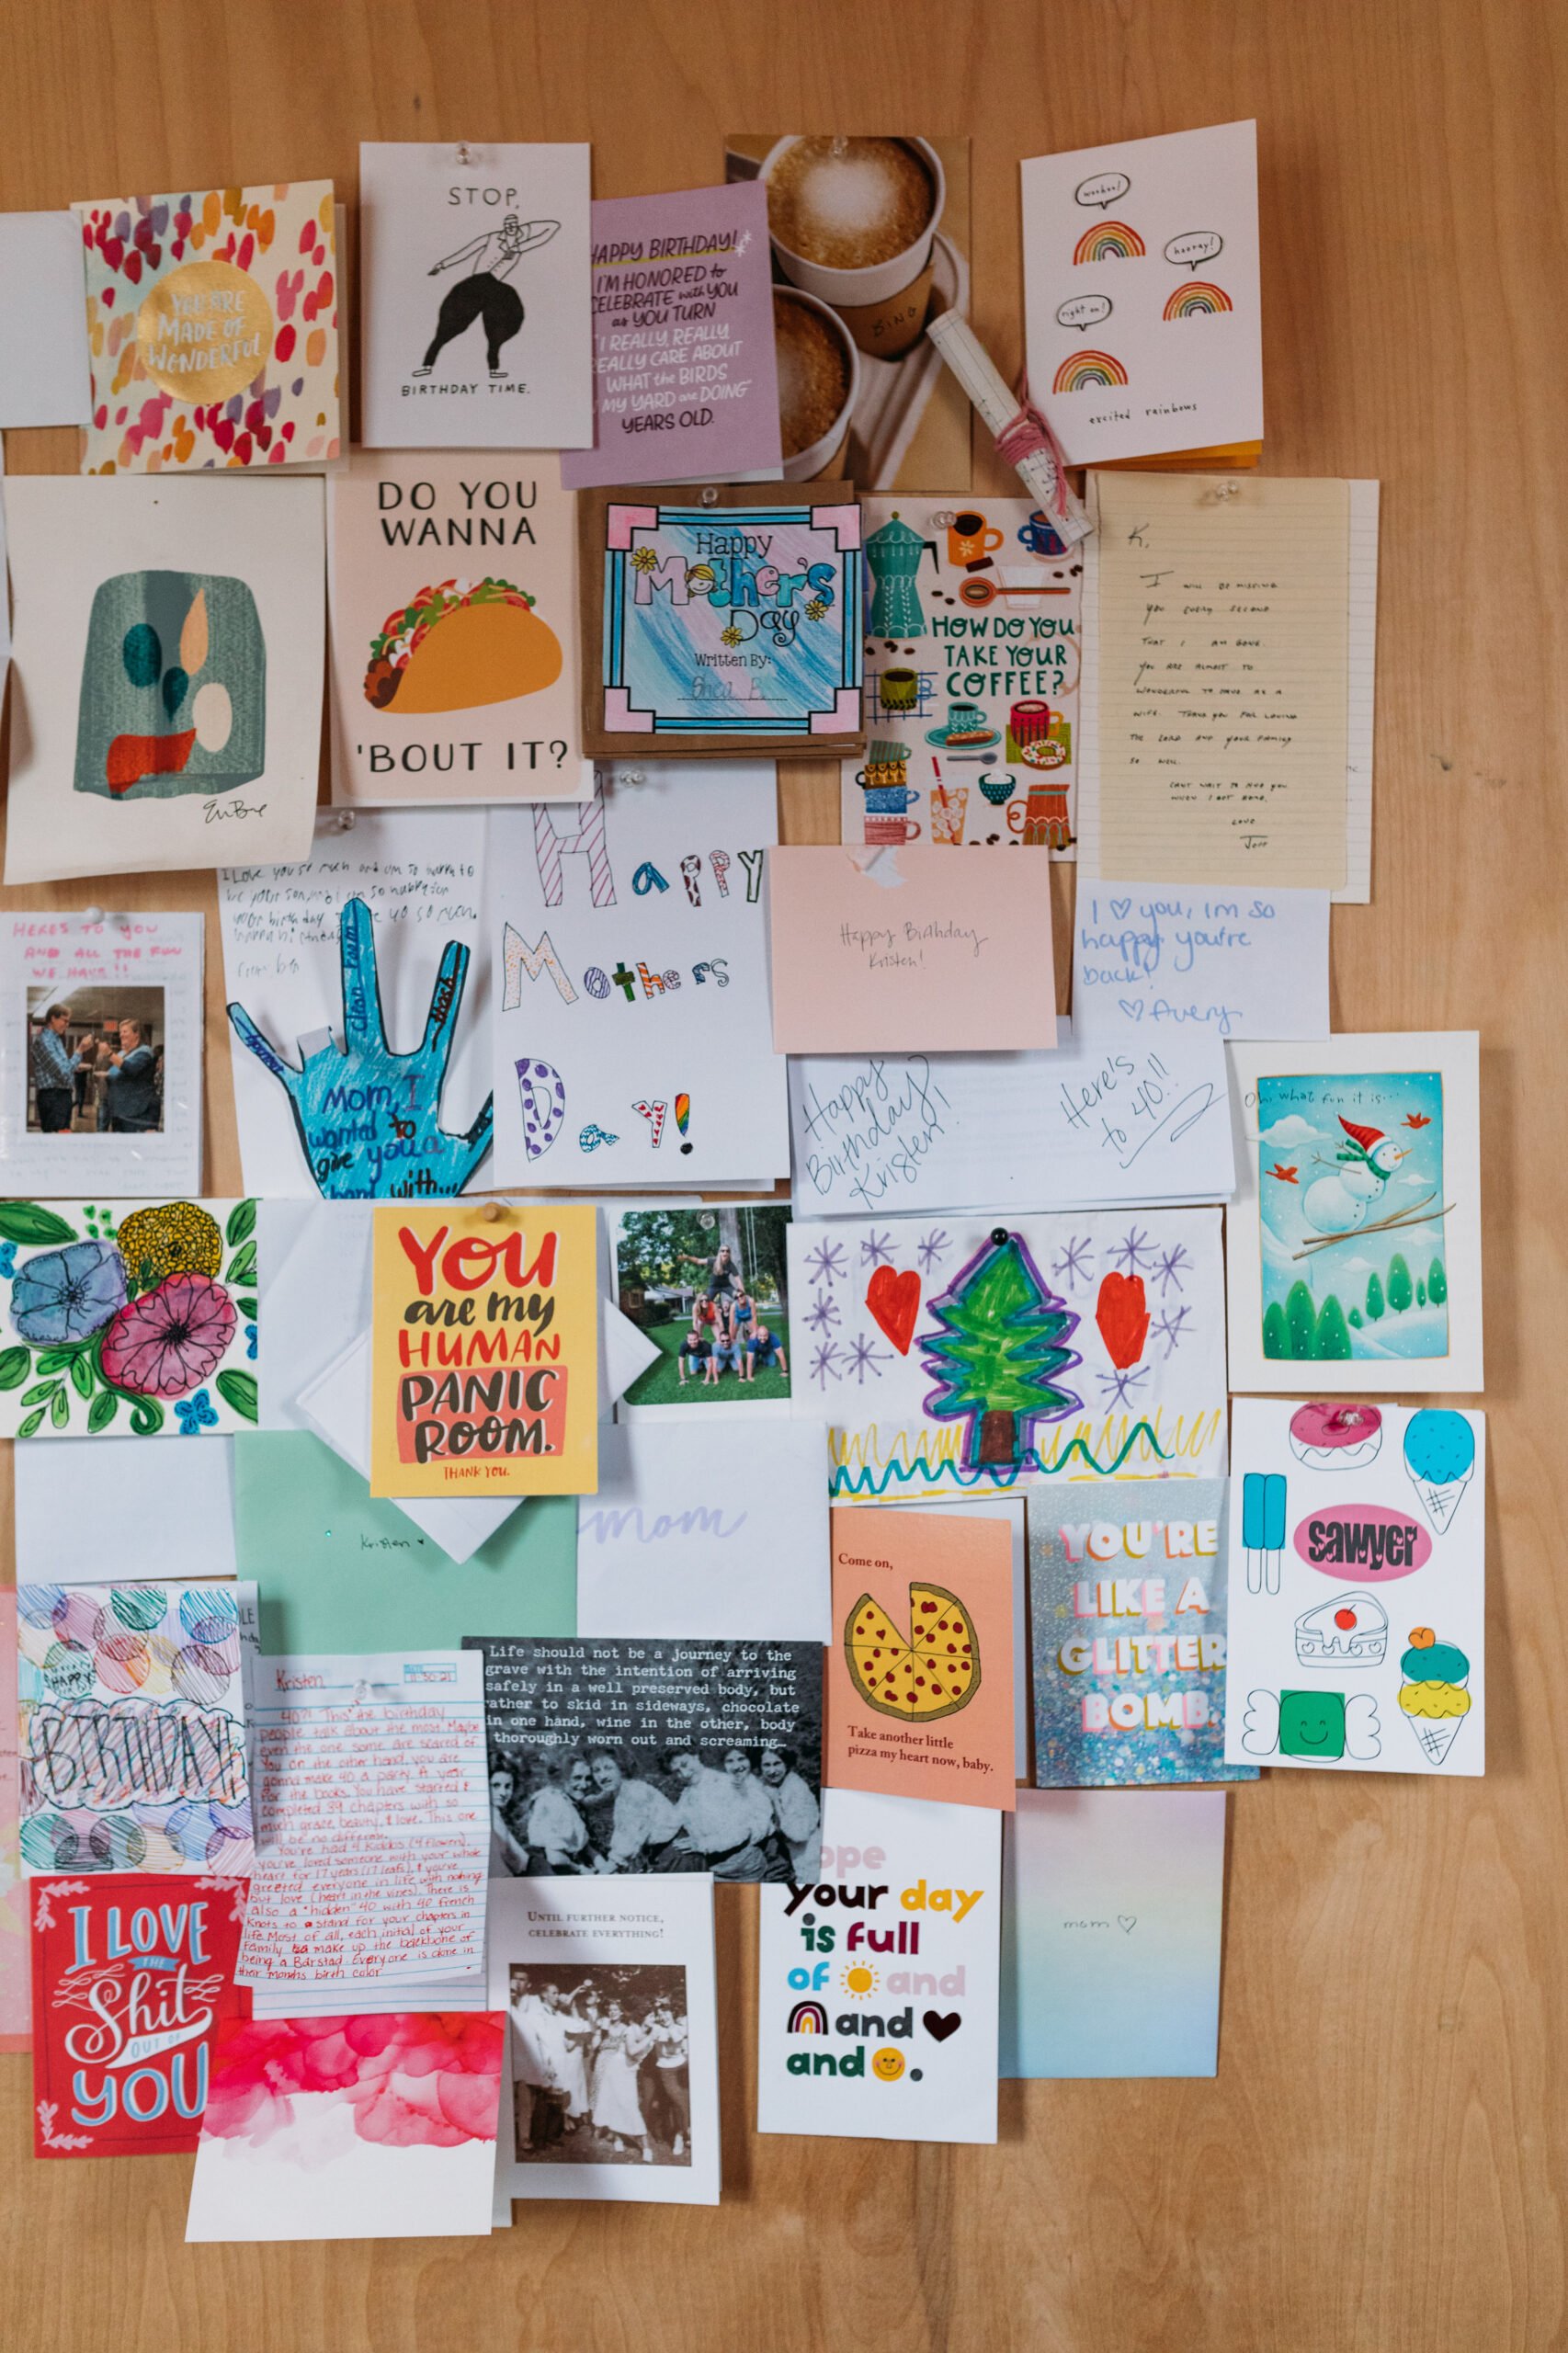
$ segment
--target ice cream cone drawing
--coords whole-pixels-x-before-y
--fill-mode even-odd
[[[1474,1430],[1465,1415],[1450,1409],[1423,1409],[1413,1415],[1406,1427],[1403,1446],[1405,1468],[1419,1499],[1435,1529],[1441,1535],[1448,1529],[1474,1472],[1476,1452]]]
[[[1426,1761],[1435,1768],[1442,1765],[1472,1703],[1467,1686],[1470,1670],[1470,1659],[1457,1645],[1438,1641],[1432,1628],[1418,1627],[1411,1631],[1408,1647],[1401,1659],[1402,1684],[1398,1700]]]

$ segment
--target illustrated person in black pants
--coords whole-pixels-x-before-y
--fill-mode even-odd
[[[515,214],[507,214],[498,230],[484,233],[465,247],[435,265],[427,274],[435,276],[468,262],[471,269],[444,297],[438,313],[437,330],[414,376],[427,377],[443,347],[468,329],[477,318],[482,321],[486,340],[489,375],[498,379],[510,373],[499,365],[503,347],[524,324],[524,306],[515,288],[507,280],[523,253],[553,238],[561,224],[551,220],[520,223]]]

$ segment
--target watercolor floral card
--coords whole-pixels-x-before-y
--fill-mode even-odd
[[[0,1202],[0,1437],[192,1436],[251,1428],[257,1420],[258,1318],[255,1199],[148,1204],[127,1200]]]

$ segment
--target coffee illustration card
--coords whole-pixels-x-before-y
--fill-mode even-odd
[[[827,1792],[820,1881],[763,1886],[759,1893],[757,2130],[770,2132],[915,2142],[991,2143],[996,2140],[1002,1814],[975,1808],[834,1789]]]
[[[331,180],[87,200],[74,206],[83,239],[93,397],[81,464],[85,474],[260,469],[334,459],[340,449],[338,310],[340,280]]]
[[[1096,1481],[1039,1490],[1028,1499],[1029,1605],[1034,1675],[1035,1783],[1042,1789],[1247,1779],[1254,1771],[1223,1762],[1227,1643],[1226,1482],[1217,1478],[1154,1487],[1130,1482]]]
[[[1231,1619],[1224,1755],[1233,1763],[1377,1772],[1484,1775],[1485,1420],[1481,1413],[1336,1400],[1236,1399],[1233,1409],[1232,1499],[1229,1537]]]
[[[828,1650],[824,1775],[835,1790],[869,1790],[1006,1811],[1014,1805],[1014,1589],[1011,1535],[1006,1521],[932,1511],[839,1509],[832,1515],[833,1638]]]
[[[476,452],[356,453],[327,486],[333,713],[333,801],[349,806],[579,798],[592,790],[592,765],[581,758],[575,508],[554,454]]]
[[[43,475],[8,481],[6,500],[13,603],[12,723],[6,882],[214,867],[241,858],[274,863],[304,855],[312,835],[320,758],[321,647],[324,620],[322,483],[300,477],[251,483],[134,474],[108,481]]]
[[[861,521],[858,505],[842,483],[806,491],[763,484],[648,494],[616,490],[583,493],[580,503],[584,632],[584,746],[591,755],[820,755],[858,748],[861,740]]]
[[[863,716],[868,741],[865,755],[841,763],[841,835],[846,843],[1044,847],[1056,859],[1074,856],[1081,563],[1028,499],[952,494],[936,497],[875,495],[861,501],[865,540]]]
[[[587,1205],[467,1205],[448,1201],[434,1206],[386,1205],[374,1211],[371,1346],[371,1495],[539,1495],[591,1493],[597,1484],[597,1212]]]
[[[594,438],[592,330],[590,313],[590,149],[585,143],[481,144],[449,142],[360,143],[362,440],[366,449],[551,449],[587,448]]]
[[[926,323],[946,312],[970,309],[970,142],[961,138],[762,132],[726,137],[725,178],[761,185],[767,198],[784,478],[800,482],[844,476],[861,490],[967,483],[971,477],[971,412],[964,393],[925,335]]]
[[[660,482],[778,470],[780,435],[766,199],[759,186],[740,185],[597,201],[592,208],[596,438],[591,450],[563,452],[560,476],[568,488],[642,481]]]

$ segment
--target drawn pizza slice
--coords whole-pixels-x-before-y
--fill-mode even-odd
[[[921,1581],[910,1586],[910,1627],[903,1632],[869,1594],[862,1594],[845,1623],[845,1645],[851,1678],[858,1695],[876,1710],[912,1722],[933,1722],[967,1706],[982,1680],[978,1641],[964,1605],[948,1590]]]

